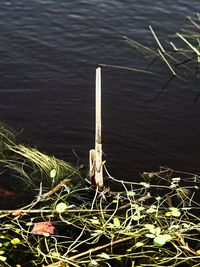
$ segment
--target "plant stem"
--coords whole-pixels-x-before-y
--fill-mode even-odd
[[[39,198],[39,200],[43,200],[46,199],[55,193],[60,190],[63,185],[69,184],[70,180],[71,179],[66,178],[64,179],[57,185],[52,189],[46,193],[42,194]]]
[[[125,238],[124,238],[111,242],[108,243],[94,248],[90,249],[79,254],[77,254],[73,256],[68,258],[67,261],[68,263],[64,263],[66,262],[63,260],[57,262],[46,266],[47,267],[64,267],[68,266],[69,262],[70,261],[76,260],[78,258],[82,257],[86,255],[91,255],[93,253],[111,246],[122,243],[129,240],[133,238],[135,236],[130,236]]]

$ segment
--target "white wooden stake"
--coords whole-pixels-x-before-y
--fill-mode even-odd
[[[100,187],[103,187],[103,180],[102,161],[102,150],[101,131],[101,69],[100,67],[96,69],[96,122],[95,139],[95,143],[96,159],[95,178],[96,185]]]
[[[95,185],[101,188],[103,187],[103,178],[102,159],[102,151],[101,132],[101,69],[100,67],[96,69],[96,98],[95,103],[96,109],[95,128],[95,149],[90,150],[90,174],[94,174]]]

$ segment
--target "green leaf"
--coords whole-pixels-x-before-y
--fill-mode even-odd
[[[132,219],[136,221],[140,220],[141,216],[140,218],[140,215],[134,215],[133,214]]]
[[[116,228],[119,228],[121,224],[120,225],[120,220],[116,217],[113,218],[113,223]]]
[[[100,224],[99,220],[97,219],[90,219],[90,221],[91,223],[96,225]]]
[[[181,213],[179,209],[174,207],[169,208],[170,211],[166,212],[165,215],[165,216],[170,217],[168,216],[180,217],[181,215]]]
[[[142,211],[146,209],[142,206],[138,206],[140,207],[136,208],[136,211]]]
[[[8,258],[4,256],[0,256],[0,261],[1,261],[5,262],[7,259]]]
[[[175,217],[180,217],[181,215],[181,213],[178,208],[170,208],[171,212],[171,215]]]
[[[21,243],[20,239],[19,238],[15,238],[11,240],[11,244],[16,245]]]
[[[146,213],[150,214],[158,212],[156,211],[158,210],[152,207],[150,207],[150,208],[146,210]]]
[[[139,248],[140,247],[144,246],[144,243],[142,242],[137,242],[135,245],[135,247]]]
[[[10,242],[8,241],[6,242],[5,242],[2,244],[6,247],[10,245]]]
[[[101,252],[103,253],[96,255],[99,257],[106,259],[110,259],[110,257],[107,253]]]
[[[154,240],[154,245],[158,246],[162,246],[165,245],[166,241],[166,239],[162,236],[164,235],[159,235],[155,237]]]
[[[169,217],[173,214],[169,211],[165,213],[166,218],[167,217]]]
[[[159,235],[154,238],[154,245],[158,246],[162,246],[166,244],[165,243],[170,241],[172,239],[171,235],[167,234],[162,234],[164,235]]]
[[[172,236],[168,234],[163,234],[163,238],[164,238],[166,242],[168,242],[172,240]]]
[[[146,237],[151,238],[155,238],[155,235],[153,234],[145,234]]]
[[[145,228],[150,230],[151,229],[155,229],[155,226],[152,224],[145,224],[145,226],[144,224]]]
[[[119,261],[121,261],[123,259],[119,256],[115,256],[115,259]]]
[[[65,211],[67,207],[66,203],[62,202],[60,202],[60,203],[56,205],[56,211],[59,213],[61,213]]]
[[[155,234],[156,236],[160,235],[161,229],[162,228],[158,227],[156,228],[155,229]]]
[[[60,255],[60,253],[55,251],[54,250],[51,254],[52,257],[59,257]]]
[[[127,191],[127,196],[135,196],[135,192],[133,191]]]

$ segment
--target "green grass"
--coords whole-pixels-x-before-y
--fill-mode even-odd
[[[183,29],[171,36],[171,40],[167,40],[161,41],[159,37],[156,32],[151,25],[149,28],[155,41],[155,47],[149,47],[145,44],[143,44],[130,38],[126,36],[123,37],[123,42],[130,47],[137,50],[147,61],[147,68],[137,68],[137,66],[125,66],[117,65],[113,65],[101,64],[101,66],[122,69],[152,75],[163,76],[158,71],[155,62],[159,62],[164,63],[172,77],[180,79],[187,79],[194,75],[197,76],[199,75],[200,51],[200,17],[198,13],[195,18],[188,17],[189,24],[188,22]],[[166,78],[166,71],[165,76]]]
[[[41,186],[47,190],[53,187],[65,178],[72,179],[72,183],[77,179],[81,181],[80,173],[79,170],[63,160],[57,159],[53,156],[50,156],[39,151],[35,148],[32,148],[26,145],[18,143],[13,132],[9,129],[3,125],[1,125],[0,130],[0,168],[2,174],[7,173],[14,177],[15,181],[18,180],[21,187],[21,189],[33,191]]]

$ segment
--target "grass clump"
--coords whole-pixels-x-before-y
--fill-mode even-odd
[[[123,37],[123,42],[132,48],[137,50],[147,61],[147,67],[143,68],[138,68],[135,66],[129,66],[113,65],[101,64],[102,66],[127,70],[146,74],[155,75],[163,79],[163,74],[158,71],[158,65],[160,71],[160,63],[164,64],[169,72],[169,77],[160,90],[158,94],[169,85],[172,80],[175,79],[187,80],[191,78],[199,78],[200,70],[200,17],[198,13],[194,18],[189,17],[187,18],[189,22],[185,25],[183,29],[176,33],[171,36],[171,40],[166,42],[162,42],[159,38],[151,25],[149,28],[155,41],[155,47],[150,47],[132,39],[126,36]],[[199,96],[200,92],[198,92],[194,98],[194,102],[196,102]],[[164,81],[166,78],[166,72],[164,72]]]
[[[1,186],[10,186],[10,189],[14,190],[16,194],[20,197],[20,195],[23,191],[27,192],[32,197],[38,194],[38,196],[48,191],[52,188],[59,184],[64,178],[71,179],[71,184],[77,185],[82,179],[80,175],[79,169],[74,167],[70,164],[62,160],[58,159],[57,160],[54,156],[50,156],[39,151],[35,148],[32,148],[24,144],[18,143],[13,132],[5,126],[1,124],[0,129],[0,179]]]
[[[34,187],[38,188],[39,184],[42,182],[44,187],[45,186],[51,187],[54,186],[65,177],[69,177],[76,173],[78,175],[78,170],[62,160],[59,160],[52,156],[47,155],[38,151],[37,149],[33,148],[20,144],[12,144],[6,146],[7,151],[13,155],[7,160],[3,159],[3,163],[7,166],[6,167],[13,171],[25,182],[26,182],[28,187]],[[31,169],[33,171],[30,173]]]
[[[195,18],[188,17],[189,24],[188,22],[183,29],[176,33],[172,36],[174,40],[168,42],[168,46],[166,49],[166,45],[162,44],[154,30],[151,25],[149,27],[151,32],[155,40],[157,47],[155,48],[150,48],[124,36],[124,42],[131,46],[135,48],[139,51],[146,57],[152,58],[152,62],[150,63],[149,68],[153,66],[153,63],[159,59],[164,62],[167,67],[170,71],[173,77],[174,76],[182,79],[187,78],[193,75],[197,76],[199,75],[200,53],[200,17],[198,13]]]

